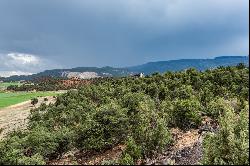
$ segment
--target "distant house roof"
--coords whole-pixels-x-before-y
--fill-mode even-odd
[[[143,77],[144,75],[144,73],[137,73],[132,76],[136,77]]]

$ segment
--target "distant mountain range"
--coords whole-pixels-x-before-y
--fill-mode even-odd
[[[154,72],[159,72],[161,73],[167,71],[178,71],[189,68],[195,68],[202,71],[208,69],[215,68],[219,66],[233,66],[238,64],[239,63],[243,63],[249,66],[249,56],[222,56],[212,59],[186,59],[174,60],[166,61],[150,62],[142,65],[131,67],[129,67],[129,70],[132,71],[143,72],[146,74],[150,74]]]
[[[123,68],[114,68],[109,66],[100,68],[96,67],[80,67],[69,69],[60,69],[48,70],[36,74],[25,76],[13,76],[5,78],[0,77],[0,80],[7,81],[11,81],[30,80],[44,76],[58,77],[65,78],[78,77],[84,79],[92,78],[97,77],[114,77],[127,76],[133,74],[142,72],[146,74],[146,75],[154,73],[154,72],[158,72],[162,73],[168,71],[178,71],[183,70],[189,68],[195,68],[198,70],[203,70],[215,68],[221,66],[232,66],[236,65],[240,63],[244,63],[245,65],[249,66],[249,56],[222,56],[212,59],[185,59],[165,61],[151,62],[144,64],[136,66],[129,67]]]

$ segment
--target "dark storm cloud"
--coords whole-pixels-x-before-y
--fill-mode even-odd
[[[126,66],[140,64],[149,61],[176,59],[185,58],[211,58],[215,56],[226,55],[248,55],[249,33],[248,34],[249,24],[249,0],[152,0],[42,0],[0,0],[0,53],[9,53],[13,52],[37,55],[48,61],[55,61],[66,67],[75,66],[103,66],[107,65],[116,66]]]

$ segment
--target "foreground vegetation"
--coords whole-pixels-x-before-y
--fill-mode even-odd
[[[175,140],[171,136],[169,129],[174,127],[186,130],[193,128],[198,128],[201,124],[204,115],[208,116],[219,122],[219,131],[206,135],[204,142],[204,151],[202,163],[207,164],[249,164],[249,137],[248,122],[249,110],[248,106],[249,98],[249,69],[241,64],[236,67],[221,67],[217,69],[200,72],[194,69],[190,69],[180,72],[168,72],[164,74],[157,74],[143,78],[119,78],[115,79],[109,78],[101,80],[97,83],[85,86],[78,90],[71,91],[58,97],[55,104],[43,105],[36,109],[32,110],[29,119],[28,130],[22,131],[17,131],[10,134],[4,141],[0,142],[0,164],[43,164],[54,159],[59,159],[64,154],[76,149],[81,153],[92,152],[101,152],[105,150],[121,144],[126,146],[120,158],[114,161],[109,161],[109,163],[129,164],[135,164],[139,159],[142,160],[149,158],[162,152],[172,145]]]
[[[0,92],[0,109],[6,107],[16,104],[26,101],[27,101],[33,98],[40,97],[49,96],[53,96],[57,94],[58,93],[52,92]]]

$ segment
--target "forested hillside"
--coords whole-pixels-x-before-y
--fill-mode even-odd
[[[249,68],[241,64],[234,67],[220,67],[216,69],[201,72],[194,69],[176,72],[166,72],[162,74],[155,74],[142,78],[125,77],[121,78],[105,78],[94,84],[87,85],[58,97],[55,104],[43,105],[31,111],[27,130],[14,132],[0,142],[0,164],[49,164],[60,160],[68,155],[67,161],[74,164],[83,164],[86,157],[93,158],[94,154],[99,154],[118,146],[123,146],[121,154],[109,160],[102,160],[98,164],[144,164],[148,161],[162,155],[166,155],[172,148],[176,141],[176,137],[171,133],[172,129],[187,131],[194,129],[201,129],[202,144],[201,159],[196,163],[211,164],[249,164]],[[215,128],[208,125],[202,130],[204,119],[212,119]],[[174,158],[165,158],[163,164],[179,164]]]

